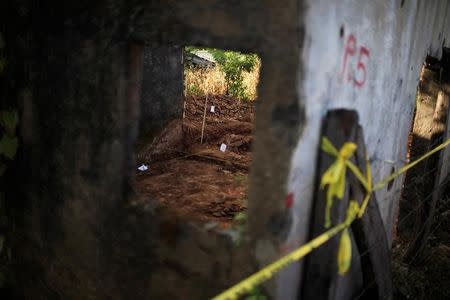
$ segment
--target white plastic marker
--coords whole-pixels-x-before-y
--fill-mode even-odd
[[[139,168],[138,166],[138,170],[142,171],[143,172],[147,170],[148,170],[148,166],[144,164],[142,164]]]
[[[213,113],[215,112],[215,106],[211,106],[210,112]]]
[[[223,152],[225,152],[227,147],[227,145],[223,143],[222,143],[220,147],[220,151]]]

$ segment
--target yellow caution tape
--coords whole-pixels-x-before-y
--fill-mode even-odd
[[[349,226],[353,221],[356,215],[353,215],[353,219],[347,219],[342,223],[330,229],[296,250],[274,262],[227,290],[213,298],[213,300],[226,300],[237,299],[241,296],[251,291],[255,287],[266,281],[283,268],[292,263],[299,260],[314,250],[322,245],[330,239]]]
[[[323,137],[321,147],[324,152],[331,154],[337,157],[336,161],[325,171],[321,179],[320,188],[328,187],[326,199],[325,228],[329,228],[331,225],[330,213],[334,196],[338,199],[342,199],[344,195],[345,187],[346,169],[347,165],[346,163],[356,150],[357,146],[353,143],[345,143],[339,152],[336,149],[326,137]]]
[[[352,162],[349,159],[353,153],[356,149],[356,147],[351,154],[351,155],[346,156],[346,159],[344,160],[345,164],[352,172],[366,189],[369,190],[371,181],[367,181],[368,177],[364,177],[358,167]],[[339,155],[342,150],[338,152],[338,150],[332,144],[327,137],[323,137],[322,139],[321,148],[323,151],[331,155],[336,156],[339,160]],[[366,166],[370,168],[370,164],[368,162],[367,154],[366,156]],[[343,147],[349,147],[345,145],[352,144],[356,146],[356,145],[352,143],[345,143]],[[349,152],[345,152],[346,155]]]
[[[337,259],[338,267],[338,274],[342,275],[346,274],[350,268],[352,255],[352,246],[350,236],[347,227],[343,231],[339,244]],[[346,219],[349,223],[349,226],[353,222],[360,209],[358,204],[355,200],[351,200],[347,211],[347,215]]]
[[[343,230],[339,244],[337,259],[338,267],[338,272],[341,276],[342,275],[346,274],[350,268],[351,263],[352,247],[350,236],[348,231],[348,227]]]
[[[372,190],[372,179],[370,165],[368,158],[367,153],[365,154],[366,166],[366,178],[362,173],[358,167],[351,161],[349,159],[351,155],[344,156],[344,160],[339,156],[342,150],[338,151],[332,144],[326,136],[322,138],[321,148],[324,152],[337,157],[337,160],[343,160],[345,164],[352,172],[360,182],[366,190],[367,194],[363,200],[361,208],[358,214],[358,217],[361,218],[368,204]],[[329,212],[328,207],[327,208],[325,225],[327,225],[329,218]],[[328,198],[328,193],[327,195],[327,207],[328,206],[329,201]],[[347,145],[353,143],[345,143],[343,149]],[[345,177],[345,170],[341,175]],[[323,181],[323,177],[322,176],[321,186]],[[348,152],[344,153],[348,155]],[[345,187],[345,180],[344,185]]]
[[[432,155],[448,146],[450,143],[450,139],[447,139],[447,140],[433,149],[414,161],[413,161],[399,169],[397,172],[395,172],[389,176],[382,180],[374,186],[373,191],[376,191],[380,189],[396,178],[422,161]]]
[[[327,175],[334,179],[342,173],[342,161],[352,172],[366,189],[367,193],[360,208],[356,201],[352,200],[350,202],[345,221],[335,226],[283,257],[272,263],[213,298],[213,300],[227,300],[238,299],[238,297],[247,293],[257,286],[273,277],[278,272],[285,267],[290,264],[300,260],[315,249],[319,247],[341,232],[345,230],[347,234],[343,233],[338,250],[338,270],[340,274],[345,274],[348,270],[351,257],[351,242],[347,230],[356,217],[362,217],[368,204],[372,192],[380,189],[399,176],[425,159],[446,147],[450,144],[450,138],[441,144],[416,160],[402,167],[396,172],[382,180],[372,188],[372,181],[370,165],[366,154],[366,177],[364,177],[358,167],[352,163],[349,159],[353,153],[352,146],[348,146],[350,143],[344,144],[343,148],[347,145],[347,149],[338,151],[325,136],[322,140],[322,150],[327,153],[337,157],[337,161],[340,160],[338,167]],[[325,180],[327,185],[337,185],[333,189],[333,195],[340,194],[342,179],[338,179],[330,182],[329,179]],[[322,177],[321,186],[323,181]]]

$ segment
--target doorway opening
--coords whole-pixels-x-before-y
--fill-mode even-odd
[[[449,182],[448,148],[430,157],[407,172],[404,182],[400,203],[396,234],[393,245],[393,276],[399,299],[406,298],[448,298],[448,285],[450,261],[447,250],[450,240],[448,233],[448,214],[450,210],[448,181]],[[448,52],[444,49],[443,57],[440,61],[432,57],[428,57],[422,69],[416,97],[416,106],[408,142],[407,160],[412,161],[426,153],[449,138],[449,126],[448,117],[450,93],[447,64]]]
[[[208,223],[221,229],[228,229],[236,217],[247,210],[249,168],[252,159],[251,152],[253,126],[261,61],[257,55],[217,49],[190,47],[184,47],[182,53],[181,66],[175,67],[176,72],[183,72],[181,85],[182,91],[182,101],[170,101],[171,105],[167,109],[173,109],[173,105],[177,105],[177,112],[156,131],[142,139],[146,141],[137,151],[136,191],[138,201],[153,200],[184,221],[200,224]],[[160,108],[164,109],[165,101],[160,96]]]

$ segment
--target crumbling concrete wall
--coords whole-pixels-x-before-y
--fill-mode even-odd
[[[304,80],[300,82],[298,88],[306,95],[303,99],[306,110],[306,123],[303,135],[299,137],[292,160],[288,190],[294,196],[293,213],[293,225],[287,239],[283,244],[283,251],[289,251],[305,242],[307,234],[313,194],[314,175],[316,168],[316,158],[320,137],[320,123],[327,110],[339,108],[355,109],[358,113],[363,128],[374,181],[378,181],[391,173],[393,167],[396,171],[405,163],[408,135],[411,127],[415,102],[415,97],[421,69],[427,54],[439,58],[442,54],[442,48],[450,43],[450,3],[446,1],[329,1],[306,1],[308,9],[304,21],[306,27],[304,45],[300,59],[304,67]],[[390,242],[398,207],[403,176],[394,181],[392,185],[376,192],[376,197]],[[284,271],[278,282],[279,299],[293,299],[296,294],[300,264]]]
[[[9,99],[20,99],[22,138],[18,170],[32,170],[25,174],[16,174],[16,191],[8,193],[17,223],[13,248],[20,271],[19,281],[27,298],[70,299],[176,298],[176,291],[186,298],[207,298],[304,242],[308,228],[321,117],[330,109],[343,107],[357,110],[363,127],[375,181],[388,174],[393,162],[396,169],[403,163],[420,68],[427,53],[439,57],[450,36],[447,1],[365,1],[288,0],[246,1],[202,0],[132,1],[116,0],[90,7],[84,3],[59,4],[32,6],[25,0],[16,0],[19,5],[0,10],[14,26],[6,26],[5,40],[13,59],[8,62],[16,71],[6,85]],[[263,59],[255,131],[248,216],[250,242],[237,251],[226,234],[189,225],[167,215],[149,199],[145,201],[133,201],[130,183],[134,170],[132,150],[138,124],[140,70],[142,66],[143,44],[128,47],[136,42],[148,43],[151,48],[166,45],[196,45],[255,52]],[[270,293],[280,299],[295,299],[300,281],[300,264],[293,264],[268,284]],[[402,178],[395,180],[392,190],[380,190],[377,195],[388,235],[391,231]]]
[[[91,6],[82,1],[69,4],[46,3],[36,6],[25,0],[19,0],[0,11],[7,21],[18,26],[4,26],[9,70],[1,79],[8,99],[19,99],[22,142],[13,182],[7,194],[12,216],[16,223],[11,240],[17,274],[16,289],[25,299],[122,299],[132,297],[139,299],[204,299],[209,298],[278,256],[276,245],[280,242],[280,233],[287,231],[289,223],[282,223],[285,210],[282,198],[285,191],[291,155],[302,126],[303,108],[299,99],[297,87],[301,75],[300,52],[302,38],[301,11],[298,1],[243,2],[239,1],[130,1],[119,0],[103,2]],[[253,167],[252,203],[250,207],[250,231],[257,248],[257,260],[247,240],[237,248],[228,234],[194,226],[172,216],[150,199],[135,199],[131,187],[134,172],[133,147],[137,133],[144,47],[145,42],[151,47],[166,45],[197,45],[255,52],[261,56],[264,65],[261,77],[261,86],[256,125],[255,160],[260,162]]]
[[[145,47],[144,52],[144,57],[140,106],[139,139],[149,140],[159,132],[172,120],[182,118],[183,106],[184,99],[183,92],[183,47],[177,46],[158,46],[156,47]]]

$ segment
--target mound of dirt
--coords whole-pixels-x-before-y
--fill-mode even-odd
[[[185,119],[172,121],[152,142],[142,148],[137,155],[138,165],[145,164],[150,168],[145,172],[137,171],[136,186],[139,201],[144,202],[154,198],[162,205],[181,218],[191,221],[200,223],[215,221],[226,227],[230,222],[235,214],[246,209],[247,189],[247,180],[251,157],[252,134],[254,115],[254,105],[250,102],[244,102],[230,97],[218,96],[210,96],[207,100],[206,120],[204,130],[203,143],[200,143],[205,102],[205,97],[187,97],[185,108]],[[224,152],[219,149],[222,144],[227,145]],[[214,106],[213,113],[210,106]]]

